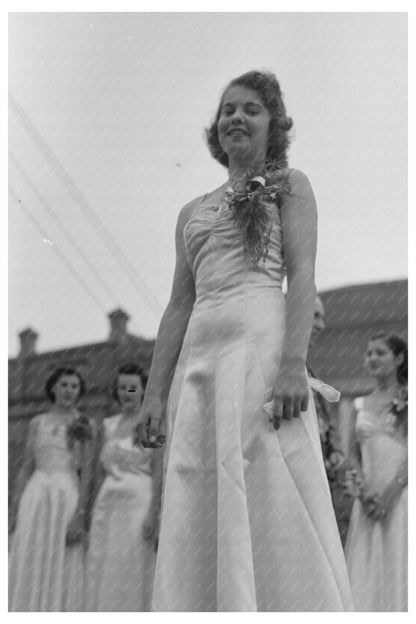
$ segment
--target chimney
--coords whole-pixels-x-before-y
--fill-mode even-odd
[[[120,309],[117,309],[109,314],[108,317],[110,320],[110,332],[109,341],[122,342],[127,336],[127,323],[130,318],[127,313]]]
[[[36,340],[37,342],[38,335],[35,331],[30,328],[28,328],[19,333],[20,343],[20,348],[19,357],[25,358],[35,354]]]

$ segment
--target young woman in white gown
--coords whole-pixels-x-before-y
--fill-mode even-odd
[[[350,450],[350,461],[356,498],[352,512],[346,545],[346,554],[352,589],[355,609],[359,611],[407,611],[407,512],[407,345],[400,337],[379,332],[370,340],[365,359],[366,367],[375,380],[375,388],[371,394],[355,399],[351,423]]]
[[[90,482],[90,465],[87,448],[89,439],[93,434],[91,423],[77,412],[75,405],[84,390],[84,382],[79,372],[72,368],[62,367],[54,371],[46,383],[46,392],[53,405],[49,412],[36,416],[30,422],[23,464],[16,483],[11,512],[13,536],[9,561],[9,611],[79,611],[83,609],[84,571],[84,561],[85,513]]]
[[[93,508],[87,563],[87,586],[86,611],[149,611],[156,555],[155,544],[157,537],[161,482],[161,451],[134,445],[134,432],[141,406],[147,378],[143,370],[137,364],[126,364],[119,368],[114,393],[121,406],[121,413],[105,419],[105,442],[100,456],[105,476]]]
[[[317,422],[306,376],[305,362],[315,302],[314,268],[316,243],[316,207],[309,181],[301,171],[287,170],[286,153],[292,121],[286,114],[278,82],[272,73],[250,72],[232,81],[223,93],[215,120],[207,134],[212,155],[228,168],[229,179],[221,187],[187,204],[180,213],[176,233],[176,266],[171,297],[160,326],[141,417],[143,442],[158,444],[167,424],[167,442],[161,527],[152,607],[154,611],[348,611],[352,603],[346,567],[322,459]],[[281,290],[285,273],[289,281],[286,300]]]

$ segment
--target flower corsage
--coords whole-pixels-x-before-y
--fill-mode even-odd
[[[363,482],[361,478],[356,469],[351,469],[346,471],[345,480],[345,487],[348,492],[351,496],[355,498],[359,498],[363,491]]]
[[[390,407],[390,412],[395,418],[396,425],[399,426],[403,424],[407,425],[408,401],[408,394],[407,387],[403,386],[399,392],[399,396],[394,399],[393,400]]]
[[[88,441],[92,440],[93,436],[92,428],[87,416],[81,415],[74,419],[71,424],[68,425],[67,432],[68,438],[71,443],[78,442],[84,443]]]
[[[281,168],[275,163],[269,163],[262,174],[251,178],[247,176],[247,181],[237,180],[231,180],[230,185],[225,193],[224,200],[226,206],[230,209],[232,218],[241,231],[245,250],[251,258],[255,267],[261,260],[265,262],[268,252],[273,223],[273,205],[280,206],[280,202],[283,195],[289,195],[291,191],[288,176],[287,170]]]

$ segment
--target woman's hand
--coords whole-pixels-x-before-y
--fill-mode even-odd
[[[380,496],[377,492],[373,492],[363,491],[360,496],[360,499],[364,510],[367,516],[374,521],[379,520],[383,518],[387,515],[389,510],[385,502],[381,500]]]
[[[77,510],[74,515],[69,524],[67,529],[66,540],[66,545],[69,546],[79,542],[83,542],[86,536],[85,525],[85,516],[83,510]]]
[[[373,520],[377,520],[379,513],[377,499],[376,501],[377,494],[373,493],[371,494],[367,492],[362,492],[359,497],[364,510],[367,516]]]
[[[274,386],[273,395],[273,415],[271,418],[275,430],[279,430],[282,419],[289,420],[293,418],[299,417],[300,413],[307,410],[309,397],[309,389],[305,367],[301,365],[297,365],[283,364],[280,369]]]
[[[395,501],[401,489],[396,480],[392,480],[381,493],[373,493],[368,498],[367,509],[368,509],[367,513],[374,521],[383,519],[391,513]]]
[[[158,396],[145,396],[141,410],[138,423],[135,429],[133,437],[133,442],[137,445],[141,444],[144,448],[160,448],[165,442],[165,436],[163,429],[166,407]]]
[[[340,450],[336,450],[332,452],[331,452],[329,456],[330,469],[336,472],[340,470],[343,465],[345,459],[343,454]]]

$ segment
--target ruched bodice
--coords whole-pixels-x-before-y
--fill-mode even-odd
[[[261,261],[256,268],[244,251],[241,232],[233,221],[230,209],[220,200],[213,204],[210,195],[197,202],[193,213],[184,230],[184,239],[187,258],[195,278],[197,303],[207,298],[219,297],[223,298],[234,297],[240,289],[255,296],[258,291],[280,288],[285,274],[283,256],[282,232],[279,209],[274,205],[270,206],[273,217],[273,225],[266,262]]]
[[[40,416],[36,434],[34,441],[35,458],[37,470],[47,473],[67,472],[74,473],[80,462],[80,450],[79,445],[76,441],[71,449],[69,449],[66,423],[51,419],[45,414]]]

